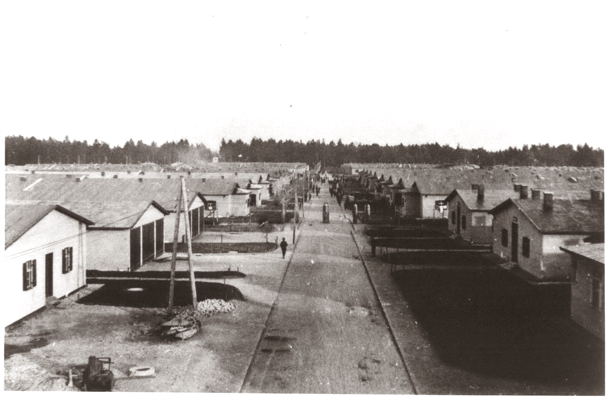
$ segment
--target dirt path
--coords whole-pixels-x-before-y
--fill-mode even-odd
[[[392,276],[391,265],[377,257],[373,257],[362,225],[357,225],[355,235],[372,280],[418,392],[424,394],[490,395],[494,394],[543,395],[603,395],[603,345],[570,321],[561,319],[529,319],[516,315],[502,314],[500,310],[481,306],[475,314],[464,304],[464,299],[477,298],[493,280],[502,280],[502,269],[486,267],[455,267],[448,258],[443,265],[411,266]]]
[[[351,227],[334,199],[330,198],[326,186],[319,197],[314,197],[307,210],[298,245],[275,304],[242,388],[243,392],[337,393],[414,393],[413,389],[384,319],[350,233]],[[321,224],[322,204],[327,201],[331,207],[331,224]]]

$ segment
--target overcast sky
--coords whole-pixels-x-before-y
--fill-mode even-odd
[[[493,149],[528,143],[585,143],[601,147],[609,130],[609,17],[607,1],[431,1],[359,2],[303,1],[156,1],[148,0],[3,1],[0,7],[0,127],[3,134],[98,140],[120,145],[128,138],[162,142],[183,137],[217,149],[222,137],[249,140],[252,136],[303,140],[316,139],[387,143],[421,143],[433,141],[455,145]]]

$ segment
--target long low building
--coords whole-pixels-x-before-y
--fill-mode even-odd
[[[87,204],[81,203],[70,203],[69,206],[90,217],[96,223],[88,227],[87,262],[89,270],[118,271],[135,271],[152,259],[161,255],[164,250],[164,217],[170,213],[155,202],[131,202],[107,203],[102,204],[96,203]]]
[[[492,236],[493,216],[489,211],[507,199],[519,197],[519,194],[511,190],[486,190],[483,185],[478,185],[472,190],[454,190],[446,199],[448,210],[448,230],[453,234],[461,238],[466,241],[479,244],[488,244],[492,243],[493,235]]]
[[[369,169],[358,167],[360,184],[377,197],[387,197],[388,203],[393,204],[395,216],[413,218],[447,218],[448,214],[445,199],[455,189],[470,190],[473,184],[482,184],[489,190],[509,190],[516,184],[557,192],[569,192],[594,190],[603,190],[604,180],[604,170],[599,168],[504,166],[497,166],[486,168],[470,165],[443,167],[431,165],[413,165],[400,168],[396,165],[383,167],[383,164],[375,164]],[[403,188],[387,183],[391,181],[402,181]]]
[[[10,299],[11,304],[3,308],[3,322],[5,326],[9,325],[44,307],[48,298],[58,298],[66,296],[78,290],[86,285],[87,234],[86,227],[94,222],[58,204],[21,204],[19,205],[7,205],[5,212],[5,247],[3,279],[6,299]]]
[[[106,181],[81,179],[77,177],[45,176],[34,175],[30,176],[6,177],[6,196],[8,205],[27,205],[60,204],[93,222],[88,226],[87,257],[87,268],[94,270],[130,271],[138,269],[147,261],[162,253],[164,240],[165,216],[170,213],[158,203],[143,196],[138,197],[139,191],[135,190],[141,182],[133,181],[130,185],[116,180]]]
[[[604,232],[604,205],[600,192],[592,191],[592,198],[584,200],[555,199],[553,193],[545,192],[542,199],[507,199],[489,212],[493,215],[493,239],[492,244],[493,252],[539,280],[568,281],[571,277],[570,263],[560,248],[580,244],[586,241],[596,241],[603,240]]]
[[[588,244],[560,247],[563,251],[570,255],[572,272],[571,289],[571,316],[573,320],[593,334],[604,341],[604,270],[605,266],[604,261],[604,243],[597,244]]]
[[[188,180],[188,186],[190,190],[199,193],[205,200],[205,218],[222,218],[248,216],[250,213],[250,193],[246,191],[240,191],[239,184],[235,181],[227,179],[207,179],[203,178],[199,180],[195,179]]]

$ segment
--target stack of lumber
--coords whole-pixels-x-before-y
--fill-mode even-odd
[[[182,310],[167,321],[161,324],[161,332],[162,336],[183,340],[188,339],[196,334],[200,328],[200,321],[197,319],[193,310]]]
[[[199,331],[203,323],[204,319],[218,313],[226,313],[234,311],[235,307],[233,303],[218,299],[207,299],[199,303],[198,301],[196,311],[189,307],[184,308],[170,315],[170,319],[161,324],[161,332],[162,336],[183,340],[189,339]]]

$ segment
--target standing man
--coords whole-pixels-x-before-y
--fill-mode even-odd
[[[285,237],[281,240],[280,247],[282,252],[282,256],[284,260],[285,258],[286,253],[288,245],[288,244],[285,239]]]

